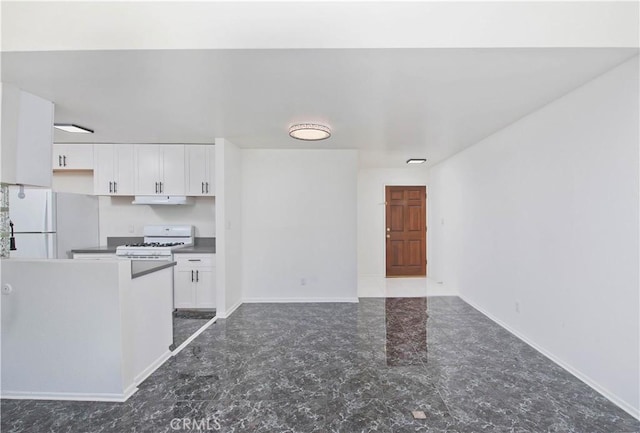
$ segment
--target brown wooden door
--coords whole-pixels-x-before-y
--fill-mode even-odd
[[[387,277],[406,276],[426,276],[426,186],[386,186],[386,273]]]

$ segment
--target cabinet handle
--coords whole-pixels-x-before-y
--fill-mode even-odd
[[[63,166],[67,167],[65,166],[67,166],[66,159],[66,155],[63,155]]]
[[[199,282],[199,272],[200,271],[196,270],[196,282]]]
[[[117,193],[117,182],[114,181],[113,183],[114,187],[114,191],[112,192]]]
[[[112,187],[113,182],[110,181],[109,184],[109,192],[111,193],[113,192]]]
[[[201,192],[204,193],[205,191],[205,183],[203,182],[201,182]]]
[[[155,182],[155,193],[158,193],[158,182]]]
[[[163,191],[163,182],[158,183],[160,184],[160,193],[164,192]]]
[[[191,281],[194,282],[194,272],[192,269],[191,274]]]
[[[199,262],[202,260],[200,259],[188,259],[188,261],[193,262]]]
[[[62,167],[62,156],[60,155],[58,156],[59,160],[59,167]]]
[[[210,183],[206,182],[206,193],[209,193],[209,184]]]

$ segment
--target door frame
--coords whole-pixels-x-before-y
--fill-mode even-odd
[[[425,199],[425,225],[426,229],[425,238],[425,257],[427,262],[425,268],[425,277],[404,277],[407,278],[425,278],[429,276],[429,258],[428,254],[429,250],[429,219],[429,188],[427,183],[401,182],[385,182],[382,187],[382,202],[383,206],[382,213],[383,211],[382,225],[379,232],[384,234],[381,236],[382,248],[382,270],[381,274],[386,278],[398,278],[396,277],[388,277],[386,273],[386,238],[384,233],[386,233],[386,186],[421,186],[425,187],[426,198]]]

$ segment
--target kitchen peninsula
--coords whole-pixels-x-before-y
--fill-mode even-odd
[[[13,398],[124,401],[136,391],[138,385],[170,356],[169,348],[173,339],[172,321],[173,297],[172,261],[86,260],[41,260],[10,259],[2,261],[2,398]]]

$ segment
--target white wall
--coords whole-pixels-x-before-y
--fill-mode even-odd
[[[246,149],[242,151],[243,161],[242,195],[243,295],[245,301],[355,301],[357,296],[357,150],[262,150]]]
[[[431,169],[430,180],[432,245],[433,251],[432,276],[458,288],[462,296],[529,341],[637,417],[640,406],[639,383],[639,215],[638,56]]]
[[[385,292],[384,278],[386,274],[385,243],[385,185],[427,185],[428,181],[429,171],[426,166],[407,166],[402,168],[361,168],[358,173],[358,209],[357,226],[358,258],[357,262],[358,270],[358,296],[362,297],[373,296],[384,296]],[[427,212],[427,222],[429,222],[429,216]],[[427,200],[429,203],[429,193]]]
[[[196,237],[215,237],[215,197],[201,197],[195,198],[195,205],[172,206],[131,205],[133,197],[100,197],[99,202],[100,226],[100,240],[102,244],[106,244],[106,238],[116,236],[143,236],[143,225],[162,224],[190,224],[196,226]]]
[[[125,262],[89,260],[13,260],[2,260],[2,284],[11,284],[13,291],[2,298],[2,397],[97,399],[123,400],[131,391],[133,376],[124,370],[131,369],[132,355],[127,354],[123,340],[122,317],[123,299],[130,290],[130,269]],[[121,278],[126,273],[127,281]]]
[[[217,313],[218,317],[227,317],[242,303],[242,282],[243,278],[242,261],[242,209],[241,205],[242,185],[242,158],[241,151],[237,146],[225,139],[217,138],[216,143],[216,169],[217,219],[216,257]]]
[[[59,171],[53,173],[52,182],[52,190],[58,192],[63,192],[83,194],[93,194],[94,187],[93,180],[93,171],[87,171],[70,171],[69,172]]]

